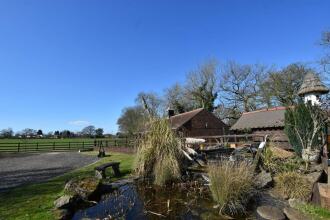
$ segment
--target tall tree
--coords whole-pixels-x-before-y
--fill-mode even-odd
[[[154,117],[160,116],[164,112],[162,107],[163,107],[161,98],[155,93],[151,92],[148,93],[144,92],[140,92],[135,100],[137,105],[141,106],[149,115],[149,116]]]
[[[91,125],[90,126],[86,126],[86,127],[82,129],[81,134],[88,137],[94,137],[95,135],[95,126]]]
[[[325,53],[321,60],[321,65],[323,66],[324,70],[324,72],[329,73],[330,73],[330,31],[326,31],[322,33],[321,45],[324,47],[325,51]]]
[[[216,61],[212,60],[206,62],[200,66],[195,70],[190,72],[187,76],[187,83],[186,88],[188,96],[196,103],[196,107],[201,107],[206,109],[210,111],[214,111],[214,103],[217,97],[217,88],[216,84],[217,66]]]
[[[20,132],[23,137],[29,137],[27,136],[31,137],[36,135],[37,131],[33,129],[27,128],[25,129],[24,129]]]
[[[40,128],[37,132],[38,137],[39,136],[43,135],[43,132]]]
[[[301,64],[297,63],[295,64],[291,64],[284,68],[278,71],[274,71],[270,72],[268,78],[264,81],[262,86],[268,89],[268,94],[275,103],[275,104],[280,105],[289,106],[297,104],[299,100],[298,92],[303,81],[304,77],[308,72],[312,72],[313,70]]]
[[[128,107],[123,109],[120,117],[117,122],[119,126],[119,131],[127,134],[132,135],[143,130],[145,121],[146,121],[147,116],[143,107],[139,106],[135,106],[133,107]]]
[[[258,95],[260,90],[259,86],[266,73],[266,67],[262,65],[242,65],[232,61],[224,65],[221,71],[220,87],[221,99],[220,101],[227,107],[234,108],[242,112],[248,112],[256,109],[260,103],[259,102]]]
[[[95,133],[96,137],[100,138],[103,137],[104,130],[101,128],[97,128],[95,131]]]
[[[8,129],[2,129],[0,132],[0,137],[5,138],[9,138],[13,137],[14,132],[13,131],[11,128],[6,128]]]
[[[166,103],[165,105],[169,108],[173,109],[176,113],[182,113],[188,111],[193,110],[195,105],[193,101],[194,100],[189,99],[186,92],[185,88],[178,83],[177,83],[172,86],[166,89],[165,88],[165,93],[164,98]]]

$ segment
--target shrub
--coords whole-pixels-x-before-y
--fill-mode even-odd
[[[278,174],[275,178],[275,190],[280,193],[283,197],[288,198],[293,198],[298,199],[307,200],[311,192],[311,184],[300,174],[296,172],[285,172]]]
[[[318,106],[313,106],[309,103],[305,104],[300,102],[296,107],[287,109],[285,115],[285,133],[287,134],[290,143],[293,147],[296,153],[301,157],[302,149],[312,148],[319,145],[319,141],[318,138],[321,134],[324,126],[324,116],[322,111]]]
[[[303,162],[300,157],[286,158],[280,158],[275,156],[273,150],[272,152],[272,148],[267,147],[263,152],[262,156],[263,168],[268,171],[274,174],[277,173],[287,172],[291,171],[295,171],[299,169],[303,164]]]
[[[137,155],[135,163],[136,170],[138,174],[143,177],[150,177],[154,178],[154,183],[158,185],[163,185],[169,182],[179,178],[181,173],[181,164],[180,162],[182,158],[181,143],[180,139],[172,130],[167,119],[158,119],[152,121],[149,125],[148,131],[143,136],[138,142],[138,146]]]
[[[208,172],[210,180],[210,188],[214,201],[219,205],[221,214],[226,214],[234,216],[246,212],[246,206],[251,197],[255,193],[254,186],[254,178],[252,165],[245,162],[234,163],[229,161],[224,161],[219,164],[210,166]]]

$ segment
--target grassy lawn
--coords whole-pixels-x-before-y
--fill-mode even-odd
[[[111,141],[115,139],[119,140],[123,140],[126,138],[95,138],[97,139],[91,138],[66,138],[60,139],[62,138],[57,139],[53,138],[33,138],[29,139],[17,138],[13,138],[11,139],[0,139],[0,144],[5,143],[51,143],[56,142],[54,143],[73,142],[92,142],[95,140],[102,140],[107,141],[105,140]]]
[[[305,213],[311,216],[313,220],[314,219],[317,220],[330,219],[330,211],[326,209],[310,204],[303,204],[296,207],[296,208]]]
[[[131,173],[134,155],[130,154],[116,153],[111,153],[111,157],[105,157],[96,163],[65,174],[50,180],[47,182],[22,186],[0,194],[0,220],[21,219],[38,219],[43,220],[50,219],[54,219],[53,212],[52,212],[54,200],[61,194],[65,184],[67,181],[74,177],[81,177],[94,175],[94,166],[111,161],[117,161],[121,162],[120,169],[123,175],[121,178],[127,177]],[[88,154],[96,155],[96,152],[85,152]]]

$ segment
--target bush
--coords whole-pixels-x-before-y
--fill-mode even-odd
[[[321,134],[324,126],[324,116],[322,111],[318,106],[313,106],[309,103],[305,104],[301,103],[293,108],[287,108],[285,115],[285,132],[287,135],[290,143],[293,147],[297,155],[301,156],[303,148],[304,149],[315,147],[320,145],[318,138]]]
[[[306,200],[309,198],[311,191],[312,187],[310,183],[300,174],[295,172],[285,172],[278,174],[275,178],[275,190],[281,194],[284,198],[292,198]]]
[[[146,178],[150,177],[154,178],[154,183],[158,185],[162,185],[180,178],[181,174],[181,168],[182,150],[181,141],[172,130],[167,119],[158,119],[151,122],[148,130],[138,142],[138,147],[136,159],[135,164],[136,170],[139,175]]]
[[[287,158],[279,158],[275,156],[272,150],[272,148],[267,147],[263,152],[262,156],[263,168],[268,171],[274,174],[279,173],[292,171],[296,171],[303,165],[303,161],[299,157]]]
[[[221,214],[227,214],[232,216],[247,212],[246,211],[246,206],[251,197],[255,192],[254,183],[254,179],[253,166],[245,162],[234,163],[229,161],[224,161],[217,165],[210,165],[208,172],[210,180],[210,188],[214,201],[219,205]]]

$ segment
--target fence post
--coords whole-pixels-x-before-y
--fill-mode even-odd
[[[38,150],[38,143],[37,141],[36,150],[37,152]]]
[[[69,143],[69,151],[70,149],[70,141]]]
[[[18,143],[18,153],[20,150],[20,143]]]
[[[83,150],[84,148],[84,140],[83,142]]]
[[[53,150],[55,150],[55,142],[53,142]]]
[[[125,142],[126,147],[128,147],[128,138],[126,136],[125,140],[126,144]]]
[[[116,148],[117,144],[117,140],[115,138],[115,144],[114,144]]]

